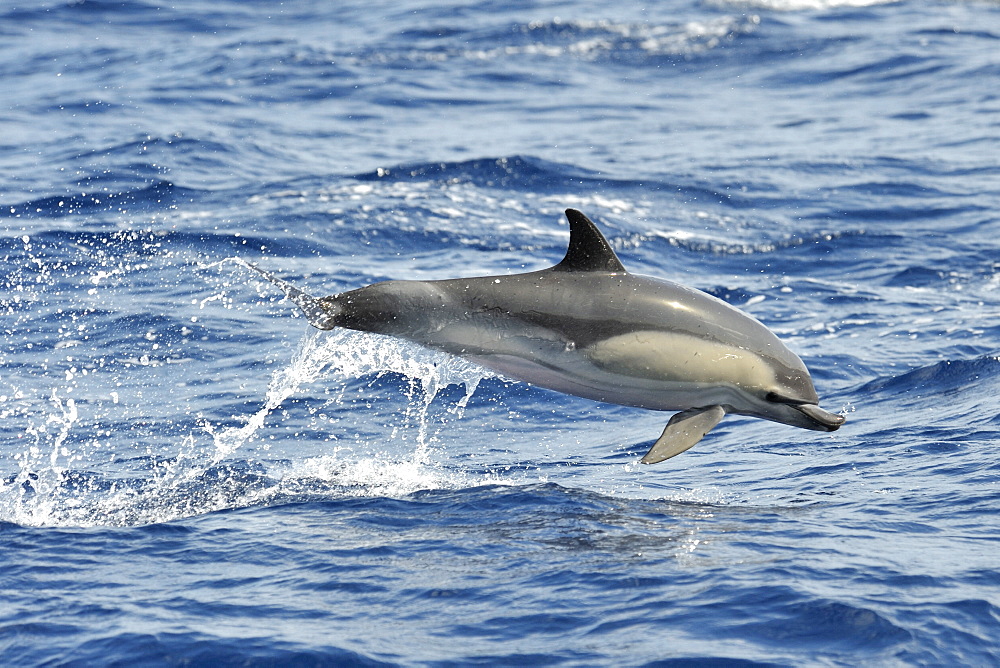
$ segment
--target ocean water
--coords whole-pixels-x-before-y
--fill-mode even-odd
[[[988,665],[1000,663],[1000,7],[992,1],[716,0],[610,4],[588,0],[338,2],[9,0],[0,4],[0,606],[0,664],[12,666],[137,665]],[[567,240],[566,207],[579,208],[599,223],[629,269],[695,286],[749,312],[773,329],[810,367],[825,408],[848,415],[843,429],[828,435],[731,415],[692,451],[652,467],[637,463],[669,416],[565,396],[495,376],[469,363],[371,334],[312,331],[293,306],[231,258],[250,260],[320,295],[390,278],[427,279],[539,270],[561,259]]]

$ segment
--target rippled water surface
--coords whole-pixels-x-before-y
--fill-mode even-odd
[[[597,2],[153,2],[0,3],[0,408],[0,652],[6,665],[742,665],[986,665],[1000,662],[1000,417],[1000,6],[995,2],[778,0],[609,5]],[[843,429],[828,435],[731,415],[692,451],[654,466],[637,463],[665,424],[666,414],[590,402],[499,378],[470,363],[371,334],[314,331],[274,289],[230,258],[245,258],[321,295],[379,281],[514,273],[552,266],[566,250],[568,206],[597,220],[628,269],[697,287],[751,313],[775,331],[810,367],[825,408],[848,415]]]

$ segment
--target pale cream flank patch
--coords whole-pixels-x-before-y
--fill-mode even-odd
[[[688,335],[649,331],[639,331],[609,338],[587,348],[584,354],[597,366],[614,373],[653,380],[710,384],[725,383],[744,388],[766,388],[775,386],[776,377],[769,364],[758,355],[750,351]]]

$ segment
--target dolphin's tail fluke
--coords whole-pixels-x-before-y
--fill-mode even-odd
[[[336,326],[340,308],[333,300],[326,298],[316,298],[282,279],[241,258],[234,258],[237,262],[258,273],[270,282],[280,288],[288,299],[298,306],[312,326],[324,330],[332,329]]]

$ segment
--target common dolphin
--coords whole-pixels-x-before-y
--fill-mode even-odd
[[[664,280],[628,273],[597,226],[579,210],[567,209],[571,240],[564,259],[549,269],[518,274],[428,281],[390,280],[318,299],[250,263],[246,264],[282,289],[317,329],[341,327],[407,339],[427,347],[470,359],[507,377],[597,401],[676,413],[641,462],[649,464],[666,460],[694,446],[728,413],[752,416],[816,431],[835,431],[846,419],[822,409],[811,378],[803,362],[760,322],[719,299],[698,290]]]

